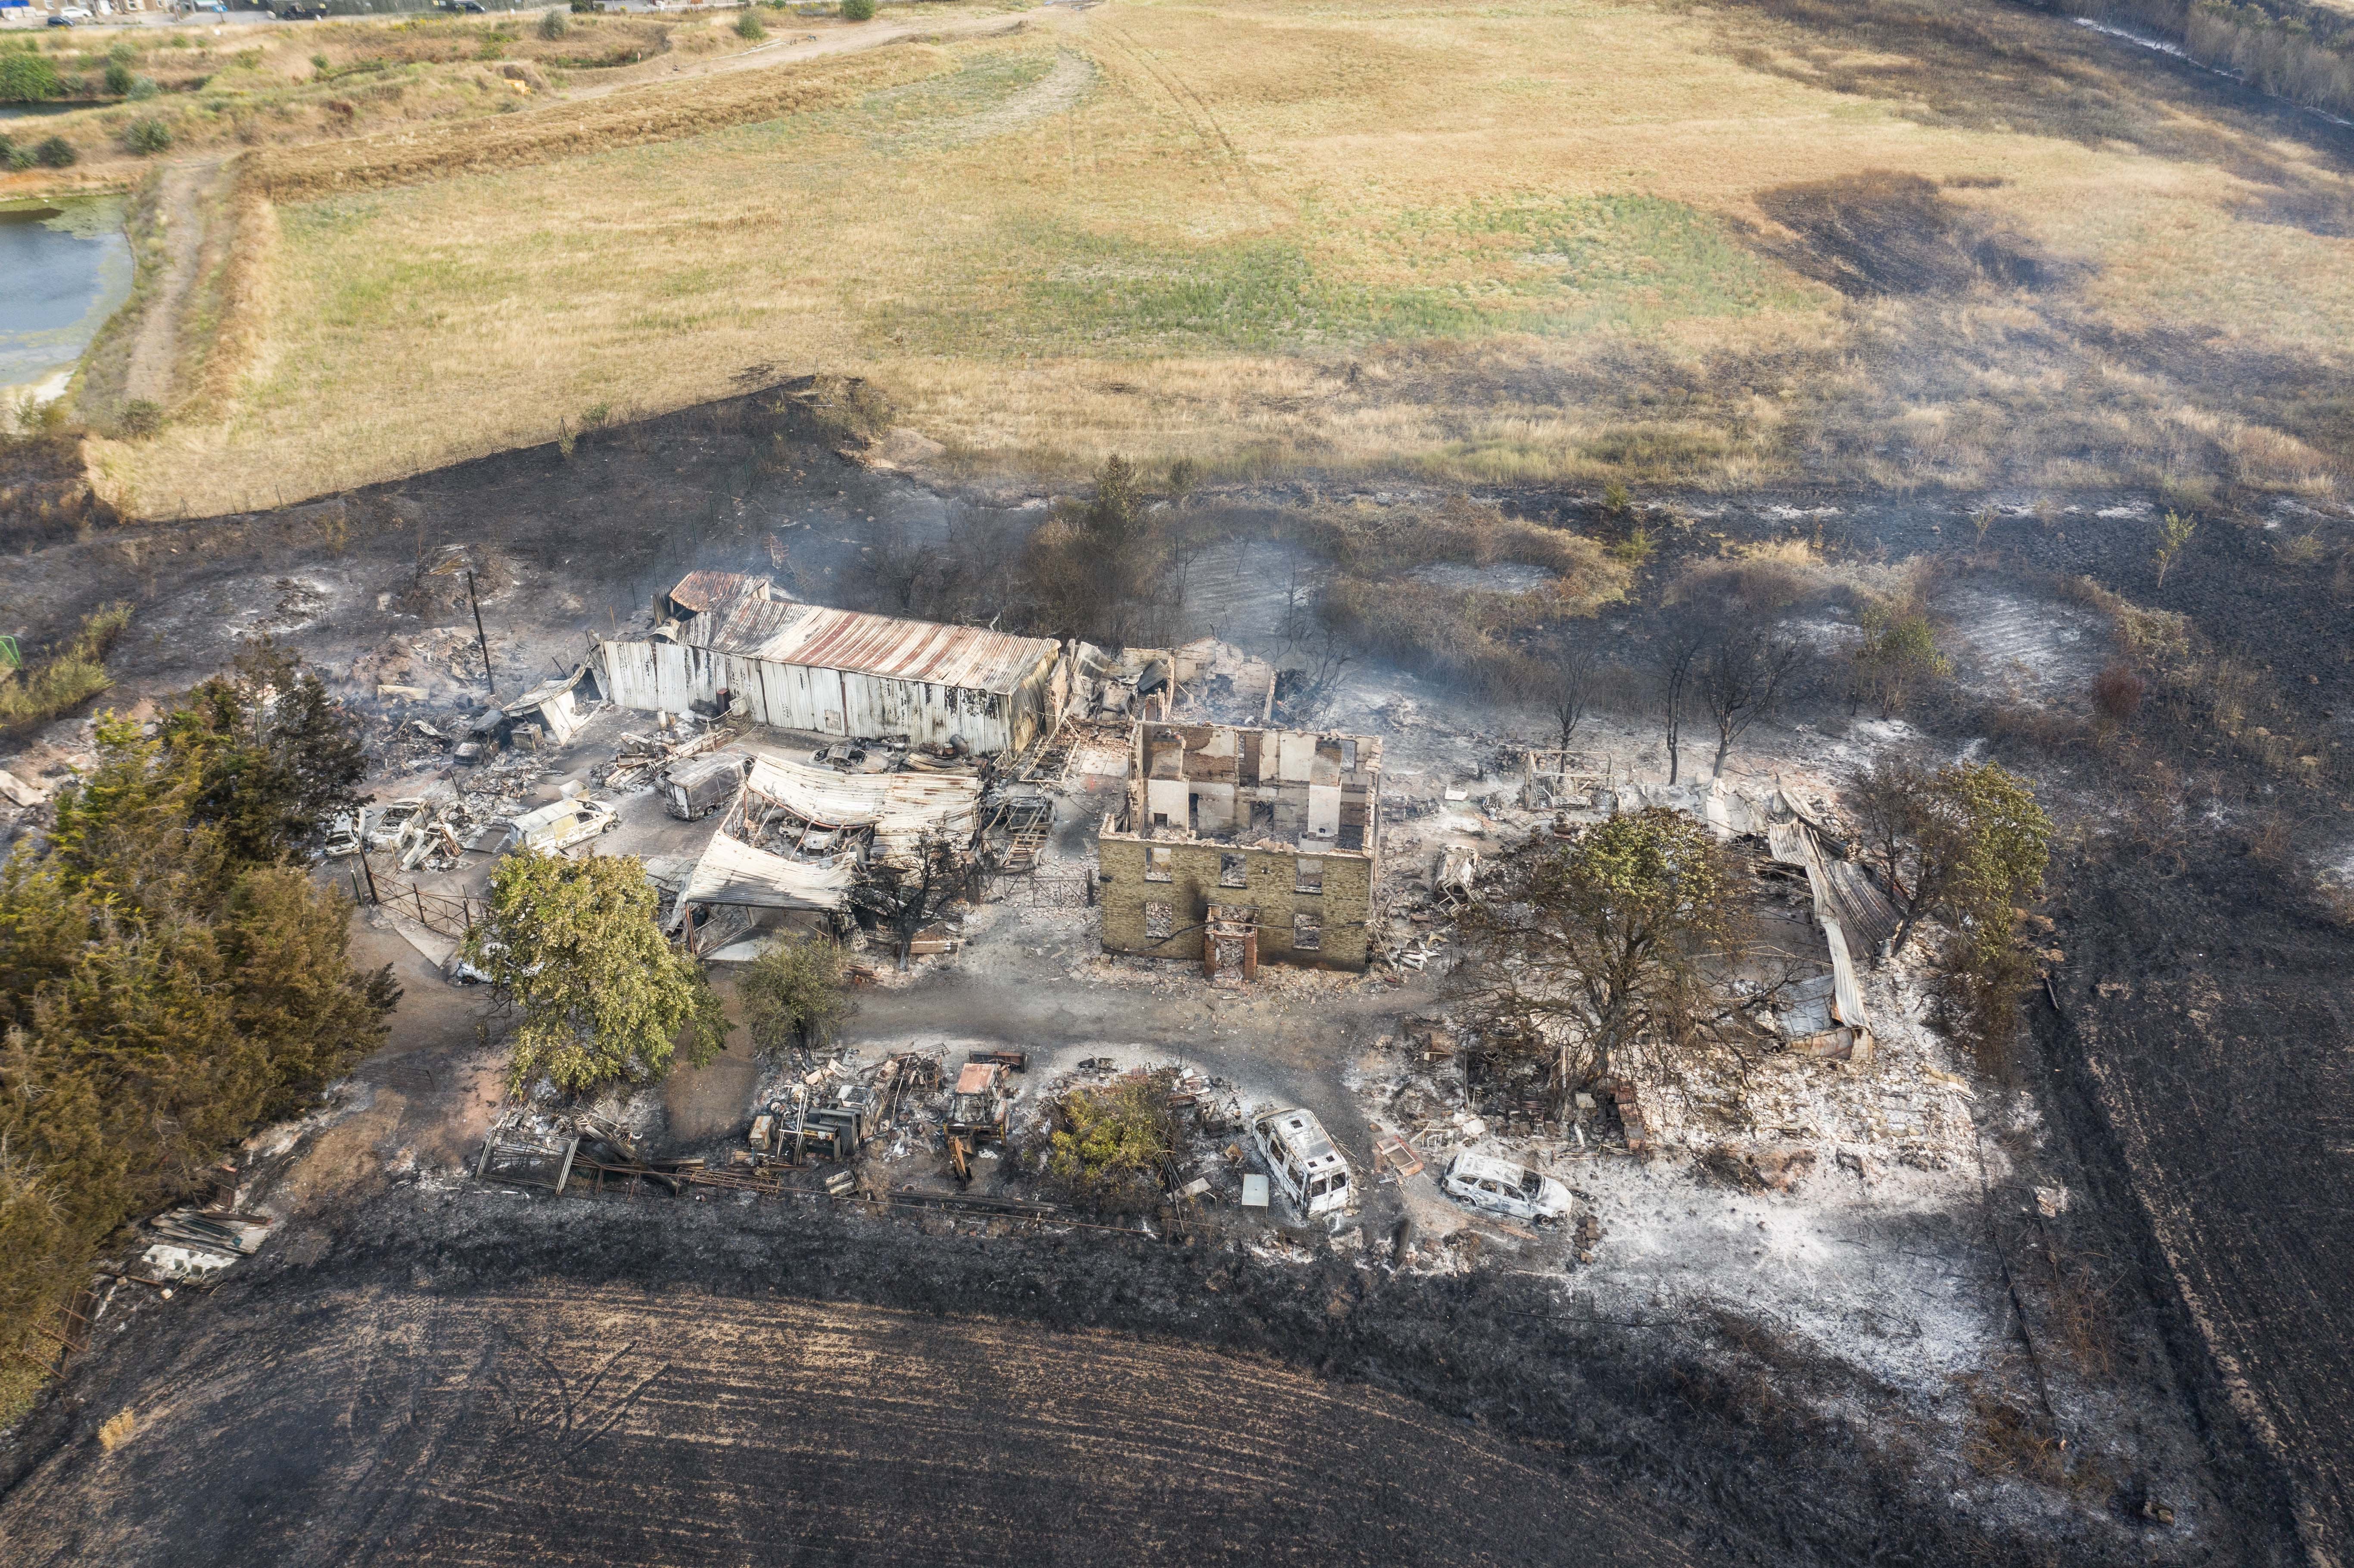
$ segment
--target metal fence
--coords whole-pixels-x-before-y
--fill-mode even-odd
[[[374,867],[364,851],[350,874],[354,897],[363,905],[376,904],[415,919],[435,933],[463,940],[487,915],[488,902],[428,891],[413,881]]]

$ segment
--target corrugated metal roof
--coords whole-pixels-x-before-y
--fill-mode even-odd
[[[769,577],[705,569],[688,574],[670,592],[671,600],[692,616],[680,633],[685,645],[785,663],[994,693],[1010,693],[1060,645],[1054,641],[807,605],[776,593]]]
[[[845,774],[762,756],[753,761],[749,778],[750,790],[783,806],[803,820],[827,827],[876,826],[880,837],[955,830],[971,832],[981,787],[980,779],[970,774]]]
[[[670,591],[669,597],[679,609],[696,615],[709,609],[716,603],[747,595],[765,598],[772,588],[771,579],[746,574],[714,570],[700,570],[689,573]]]
[[[738,656],[767,657],[765,651],[788,628],[801,618],[814,612],[815,607],[790,600],[769,600],[744,594],[716,601],[712,608],[695,616],[684,628],[681,640],[687,645]]]
[[[814,607],[809,614],[786,628],[759,652],[761,657],[779,662],[993,693],[1011,692],[1059,646],[1054,640],[1021,637],[976,628],[949,626]]]
[[[844,906],[848,887],[854,879],[854,868],[847,864],[820,865],[794,861],[762,851],[719,832],[709,841],[680,897],[680,906],[712,904],[803,909],[839,909]]]

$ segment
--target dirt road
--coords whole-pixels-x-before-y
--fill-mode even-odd
[[[175,164],[162,171],[157,216],[164,232],[164,264],[162,275],[155,280],[133,338],[123,388],[124,402],[145,401],[167,409],[182,390],[176,376],[184,309],[196,282],[206,239],[207,203],[221,179],[227,158],[216,156]]]

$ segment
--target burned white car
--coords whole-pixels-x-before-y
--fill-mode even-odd
[[[509,853],[525,851],[553,855],[619,826],[619,818],[613,809],[602,802],[575,796],[513,818],[504,848]]]
[[[1303,1217],[1312,1217],[1354,1207],[1355,1193],[1349,1166],[1312,1112],[1300,1107],[1267,1112],[1254,1118],[1248,1126],[1252,1142],[1267,1166],[1273,1182]]]
[[[359,817],[357,836],[368,850],[390,851],[400,842],[405,827],[427,807],[428,801],[420,797],[409,797],[363,809]]]
[[[1467,1152],[1457,1156],[1441,1180],[1442,1190],[1450,1197],[1476,1209],[1535,1222],[1556,1222],[1568,1218],[1573,1207],[1572,1196],[1561,1182],[1527,1168],[1498,1159]]]

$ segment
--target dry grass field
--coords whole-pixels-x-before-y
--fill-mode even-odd
[[[685,406],[770,376],[831,371],[871,377],[952,465],[1076,471],[1115,449],[1150,461],[1189,454],[1214,474],[1406,470],[1466,481],[1620,479],[1723,486],[1798,478],[1976,487],[2158,482],[2195,498],[2222,489],[2327,491],[2354,462],[2354,191],[2326,125],[2245,102],[2062,20],[1994,5],[1806,0],[1713,7],[1653,0],[1446,0],[1410,8],[1350,0],[1119,0],[1083,13],[1036,11],[1014,36],[946,39],[247,154],[241,178],[270,207],[243,259],[242,376],[144,441],[96,443],[94,465],[117,502],[144,514],[200,514],[292,500],[557,435],[596,417]]]

